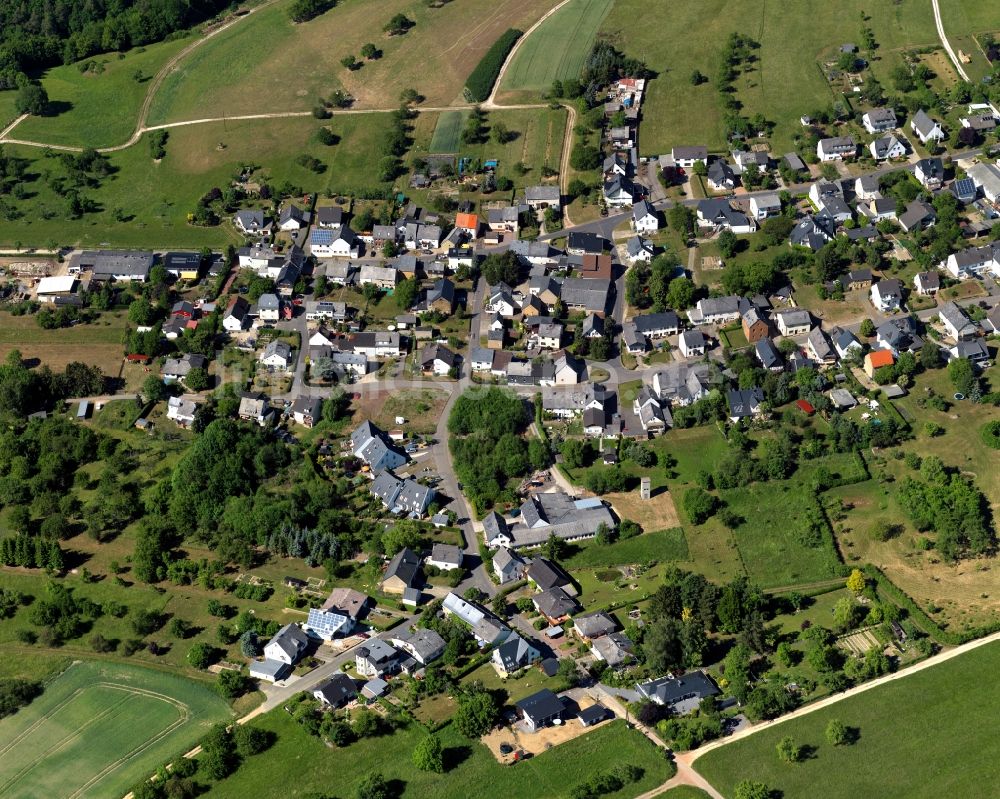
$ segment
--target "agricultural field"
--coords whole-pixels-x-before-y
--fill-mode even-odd
[[[37,360],[56,371],[62,371],[66,364],[76,361],[98,366],[108,376],[117,378],[123,359],[122,337],[125,329],[124,312],[105,313],[95,323],[53,330],[41,329],[33,316],[13,316],[6,312],[0,312],[0,360],[12,350],[17,348],[28,361]]]
[[[642,0],[618,0],[599,31],[628,55],[641,59],[659,76],[647,86],[640,149],[643,156],[660,154],[679,144],[707,144],[710,150],[726,150],[722,111],[713,82],[719,45],[731,32],[743,32],[761,44],[753,71],[739,75],[734,86],[747,114],[760,112],[777,125],[771,144],[774,153],[788,152],[802,114],[831,104],[834,97],[820,70],[819,57],[825,50],[860,40],[860,13],[867,13],[879,47],[879,58],[872,67],[881,79],[899,62],[896,52],[905,47],[933,45],[937,40],[930,4],[872,4],[851,0],[845,4],[820,6],[804,3],[762,6],[745,0],[710,0],[704,3],[684,2],[651,7]],[[694,86],[689,77],[697,69],[710,80]]]
[[[994,677],[1000,662],[1000,644],[991,643],[899,680],[892,681],[796,719],[784,722],[708,752],[694,763],[697,770],[726,796],[732,796],[735,785],[742,779],[761,780],[786,799],[805,799],[816,795],[816,785],[822,785],[825,799],[845,799],[862,795],[922,799],[946,795],[979,794],[984,784],[992,784],[995,758],[1000,756],[1000,745],[995,736],[984,736],[1000,697],[1000,687]],[[776,752],[777,741],[790,735],[796,744],[810,746],[810,756],[793,765],[781,761]],[[825,729],[831,719],[838,719],[855,731],[857,739],[853,744],[835,747],[826,742]]]
[[[614,4],[605,0],[570,0],[570,2],[550,17],[526,39],[516,53],[504,75],[497,94],[498,100],[503,103],[529,100],[548,90],[554,81],[578,77],[600,26]]]
[[[213,724],[232,717],[227,704],[207,688],[172,675],[127,665],[77,661],[46,688],[42,696],[17,714],[0,721],[0,792],[15,799],[48,796],[102,797],[122,795],[135,782],[155,769],[162,761],[190,747]]]
[[[288,182],[313,192],[372,185],[371,164],[377,162],[380,132],[389,124],[388,114],[343,115],[322,123],[310,118],[224,122],[171,129],[165,158],[157,164],[151,160],[145,138],[135,146],[109,155],[116,172],[102,181],[100,187],[82,192],[98,204],[99,210],[76,220],[67,219],[65,201],[40,177],[47,171],[57,172],[61,167],[36,148],[9,146],[8,151],[29,160],[28,172],[38,177],[28,183],[29,198],[16,204],[25,216],[15,221],[0,220],[0,243],[9,244],[19,240],[24,246],[43,246],[50,241],[64,245],[169,248],[219,247],[242,240],[227,221],[216,227],[196,227],[187,223],[187,214],[194,210],[199,198],[213,187],[227,187],[243,162],[259,165],[274,184]],[[320,145],[314,135],[323,123],[341,138],[334,146]],[[319,159],[327,168],[319,175],[295,162],[302,153]],[[115,209],[120,209],[122,222],[115,219]]]
[[[255,724],[277,734],[277,743],[264,754],[248,760],[232,777],[213,786],[205,796],[217,799],[282,793],[293,782],[301,796],[311,791],[334,796],[353,796],[356,784],[371,771],[380,771],[386,780],[396,784],[402,799],[430,796],[446,799],[467,799],[470,785],[503,785],[507,795],[533,799],[566,799],[575,785],[595,773],[622,762],[632,763],[644,769],[642,780],[608,797],[623,799],[660,785],[674,770],[661,751],[639,733],[626,728],[623,722],[613,722],[513,767],[500,765],[485,747],[462,737],[451,725],[438,732],[444,746],[445,775],[419,771],[410,763],[413,749],[426,732],[416,724],[387,736],[360,740],[344,750],[330,749],[301,729],[287,713],[279,709],[260,717]]]
[[[120,145],[127,141],[137,125],[139,113],[153,77],[166,62],[191,42],[191,38],[180,38],[117,54],[105,54],[76,63],[55,67],[45,72],[41,79],[53,106],[53,115],[42,117],[28,117],[10,134],[20,139],[68,146],[101,147]]]
[[[457,153],[461,143],[461,132],[468,115],[467,111],[458,110],[443,112],[439,115],[428,150],[431,153]]]
[[[191,53],[165,81],[151,107],[150,124],[211,116],[310,110],[320,99],[341,88],[354,96],[356,108],[395,108],[404,89],[413,88],[425,96],[427,105],[438,106],[460,102],[465,79],[496,39],[510,27],[525,29],[550,7],[549,0],[470,0],[437,8],[416,0],[389,0],[378,5],[378,13],[372,13],[372,5],[361,0],[346,0],[317,18],[295,26],[288,18],[289,1],[279,0],[214,38],[208,45]],[[369,42],[382,51],[382,57],[351,71],[342,66],[340,60],[349,54],[361,59],[360,49]],[[381,28],[396,13],[403,13],[416,24],[404,35],[389,37]]]

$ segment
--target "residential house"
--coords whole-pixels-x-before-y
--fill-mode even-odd
[[[319,397],[311,397],[302,395],[296,398],[292,403],[290,410],[293,418],[296,423],[310,429],[321,419],[322,399]]]
[[[305,652],[309,645],[309,638],[297,624],[289,623],[279,630],[264,647],[264,655],[266,659],[276,661],[290,665],[294,665]]]
[[[866,202],[858,202],[857,207],[859,215],[870,222],[875,223],[885,220],[890,220],[894,221],[897,219],[896,202],[889,198],[883,198],[879,197]]]
[[[962,280],[981,276],[998,262],[1000,258],[1000,249],[991,245],[987,245],[982,247],[965,249],[951,254],[938,267],[943,268],[953,277]]]
[[[634,644],[626,635],[620,632],[612,632],[595,639],[591,642],[590,652],[597,661],[605,662],[611,669],[616,669],[634,660]]]
[[[525,189],[525,202],[528,207],[533,210],[544,210],[551,207],[557,210],[561,210],[561,198],[560,191],[558,186],[534,186]]]
[[[536,610],[552,625],[561,624],[566,621],[581,609],[578,603],[564,588],[556,587],[532,595],[531,600]]]
[[[372,423],[366,420],[359,425],[351,434],[351,450],[354,456],[368,465],[373,473],[377,474],[382,471],[394,469],[406,463],[406,456],[393,447],[385,433]]]
[[[582,262],[580,270],[580,277],[586,279],[595,280],[611,280],[613,276],[613,264],[611,255],[603,254],[584,254],[582,258]]]
[[[703,146],[674,146],[671,151],[671,157],[675,165],[686,170],[693,168],[696,163],[700,162],[707,165],[708,153],[707,147]]]
[[[951,347],[948,352],[951,359],[960,358],[968,359],[975,368],[980,369],[984,368],[989,365],[989,354],[988,349],[982,339],[977,338],[972,340],[962,340],[957,342],[955,346]]]
[[[427,510],[436,494],[435,489],[417,482],[413,477],[399,478],[388,471],[384,471],[376,476],[369,489],[372,494],[378,498],[391,513],[404,514],[412,518],[421,518],[426,515]]]
[[[814,251],[818,250],[834,238],[834,225],[832,220],[810,215],[800,220],[793,229],[789,237],[789,245],[806,247]]]
[[[506,547],[499,547],[493,558],[493,569],[501,585],[521,579],[526,565],[524,560],[515,552]],[[485,536],[489,539],[499,538],[500,531],[506,532],[506,523],[501,516],[494,511],[484,519]]]
[[[654,233],[659,230],[660,224],[659,218],[657,213],[651,204],[646,200],[641,200],[633,205],[632,214],[632,226],[635,231],[640,234],[647,233]]]
[[[705,673],[699,670],[685,674],[678,678],[664,677],[638,684],[636,688],[641,695],[656,704],[667,707],[673,715],[684,715],[698,709],[703,699],[720,695],[719,689]]]
[[[508,286],[496,287],[492,287],[488,290],[485,308],[486,311],[497,314],[504,318],[512,318],[519,310],[512,297],[512,290]]]
[[[906,146],[894,134],[877,138],[870,143],[869,148],[873,158],[877,161],[887,160],[891,160],[904,157],[906,154]]]
[[[361,645],[355,652],[355,669],[360,675],[368,677],[381,677],[386,674],[392,674],[399,670],[400,653],[386,641],[376,638],[370,638]]]
[[[173,420],[180,427],[187,429],[194,421],[198,406],[195,402],[178,397],[174,396],[168,398],[167,403],[167,418]]]
[[[285,370],[289,367],[291,360],[291,346],[286,342],[277,339],[271,341],[264,349],[259,359],[261,364],[271,369]]]
[[[615,525],[614,517],[606,505],[597,498],[573,499],[561,491],[529,495],[519,508],[520,514],[515,523],[507,524],[493,532],[487,543],[491,547],[506,546],[516,549],[541,546],[552,535],[569,542],[586,540],[594,537],[599,526],[603,523],[610,528]],[[528,579],[535,579],[545,567],[536,558],[529,566],[527,572]]]
[[[434,342],[426,345],[421,352],[419,358],[421,369],[425,374],[431,374],[439,376],[448,376],[452,369],[457,369],[460,359],[458,355],[443,345]]]
[[[685,407],[707,396],[715,382],[713,366],[707,363],[676,363],[655,372],[651,379],[651,385],[662,403]]]
[[[281,301],[277,295],[272,293],[265,293],[260,296],[257,303],[257,309],[259,318],[264,322],[276,322],[280,320],[281,316]]]
[[[616,631],[618,626],[614,619],[605,612],[598,612],[575,617],[573,631],[580,639],[588,643],[592,640]]]
[[[914,318],[910,316],[900,316],[887,321],[876,328],[876,346],[880,349],[885,349],[897,355],[902,352],[916,352],[922,347],[923,341],[917,334],[917,324]]]
[[[507,206],[502,208],[490,209],[487,213],[487,223],[491,231],[518,233],[519,229],[519,225],[520,215],[528,210],[527,206]]]
[[[692,324],[701,325],[717,325],[738,320],[742,312],[742,305],[741,298],[733,295],[700,299],[694,308],[687,313]]]
[[[876,133],[888,131],[897,128],[898,124],[896,115],[894,109],[890,108],[877,108],[865,113],[862,117],[862,124],[869,133]]]
[[[312,691],[313,696],[325,707],[341,708],[357,697],[358,693],[354,680],[347,674],[343,672],[336,672],[329,677],[317,684]]]
[[[731,165],[725,159],[717,159],[712,161],[707,170],[706,178],[709,188],[715,191],[730,191],[735,188],[737,180],[736,175]]]
[[[344,223],[344,213],[342,208],[338,206],[322,206],[316,208],[315,214],[317,226],[322,229],[333,229],[338,227]]]
[[[914,278],[914,286],[917,293],[923,296],[934,296],[940,289],[940,274],[936,271],[918,272]]]
[[[163,257],[163,265],[167,272],[178,279],[195,280],[199,277],[202,263],[201,253],[193,252],[166,252]]]
[[[263,395],[245,395],[241,397],[237,414],[240,419],[246,421],[252,421],[261,426],[265,425],[270,414],[271,410],[267,397]]]
[[[867,201],[881,198],[881,194],[878,176],[869,174],[858,177],[855,181],[854,186],[854,191],[856,198],[860,201]]]
[[[661,400],[651,386],[643,385],[633,402],[633,411],[639,420],[643,430],[651,435],[663,434],[668,427],[672,426],[673,419],[669,408],[664,406]]]
[[[420,557],[409,548],[404,547],[396,553],[389,562],[380,582],[380,590],[384,593],[396,595],[403,595],[409,590],[418,590],[424,585],[424,576],[422,570],[422,563]]]
[[[419,310],[436,311],[445,315],[450,315],[454,313],[456,302],[456,293],[454,283],[445,277],[434,282],[431,287],[427,289],[424,299]]]
[[[446,595],[442,604],[442,609],[446,616],[452,616],[458,619],[468,626],[479,647],[483,648],[497,645],[507,639],[511,634],[511,630],[506,624],[484,607],[477,603],[464,599],[453,592]]]
[[[770,166],[770,157],[767,152],[759,150],[735,150],[730,152],[737,170],[741,174],[750,167],[755,167],[762,173],[767,171]]]
[[[904,231],[909,232],[918,231],[931,226],[935,223],[937,218],[936,213],[933,207],[924,201],[919,199],[913,201],[908,204],[904,213],[897,219]]]
[[[1000,168],[991,163],[983,162],[970,166],[967,170],[967,176],[974,181],[977,188],[990,203],[997,203],[1000,199]]]
[[[914,172],[915,176],[925,188],[933,191],[941,187],[944,179],[944,168],[942,158],[933,157],[920,159],[916,164],[914,168]]]
[[[756,342],[755,347],[755,354],[762,367],[769,371],[779,372],[784,370],[784,362],[779,352],[770,338],[765,338]]]
[[[455,219],[455,228],[467,234],[470,239],[474,239],[478,237],[480,225],[479,217],[474,213],[457,213]]]
[[[349,615],[332,610],[326,610],[319,608],[310,608],[303,629],[313,637],[326,641],[332,640],[336,637],[349,635],[354,627],[354,621]]]
[[[977,193],[977,187],[975,181],[968,177],[954,180],[949,186],[948,190],[958,200],[961,205],[967,205],[971,203],[976,199]]]
[[[782,207],[779,195],[775,191],[762,194],[756,194],[750,197],[750,211],[757,220],[761,220],[780,215]]]
[[[438,633],[430,629],[419,627],[415,627],[409,630],[398,630],[390,634],[389,641],[395,647],[405,652],[421,665],[427,665],[441,656],[446,648],[446,642]]]
[[[768,337],[770,332],[770,328],[768,323],[756,307],[750,307],[741,315],[741,324],[744,335],[749,344],[753,344]]]
[[[238,231],[248,236],[260,236],[265,235],[270,232],[270,223],[266,222],[263,211],[256,209],[245,209],[237,212],[233,218],[233,222]]]
[[[988,334],[993,334],[1000,333],[1000,304],[992,308],[987,314],[985,318],[982,322],[983,329]]]
[[[817,146],[817,156],[822,162],[826,162],[848,158],[852,158],[856,155],[857,149],[857,145],[853,137],[848,136],[821,139]]]
[[[338,323],[344,323],[349,317],[349,311],[346,303],[326,300],[310,300],[305,302],[305,315],[307,320],[312,321],[328,320]]]
[[[427,559],[427,564],[443,571],[450,571],[462,568],[464,557],[462,549],[455,545],[436,543],[432,547],[431,553]]]
[[[603,338],[605,329],[603,318],[593,313],[589,313],[584,319],[575,333],[579,338],[590,339]]]
[[[516,632],[514,632],[492,652],[491,659],[493,665],[499,676],[505,678],[541,660],[541,651]]]
[[[863,367],[866,374],[869,378],[873,378],[876,370],[886,367],[891,367],[895,362],[895,358],[892,351],[885,349],[878,349],[870,352],[865,355],[863,363]]]
[[[361,266],[357,283],[360,287],[369,284],[373,284],[381,289],[394,289],[399,279],[399,272],[392,266],[380,266],[372,264],[365,264]]]
[[[278,219],[278,229],[284,232],[288,232],[297,231],[308,225],[310,215],[293,204],[288,204],[281,209]]]
[[[873,280],[871,269],[863,268],[850,271],[843,277],[840,280],[844,290],[863,290],[868,291],[871,287]]]
[[[694,330],[686,330],[681,333],[678,339],[678,349],[685,358],[703,357],[707,346],[707,340],[702,332]]]
[[[205,369],[207,365],[207,360],[205,356],[197,353],[187,353],[175,358],[171,358],[166,360],[161,370],[161,376],[168,382],[181,381],[185,379],[192,369]]]
[[[528,339],[529,347],[548,350],[557,350],[560,348],[563,334],[563,325],[556,323],[544,323],[538,325],[534,332]]]
[[[729,200],[725,198],[710,198],[699,201],[697,208],[697,220],[699,226],[720,229],[728,229],[737,234],[744,234],[753,232],[756,227],[755,222],[747,217],[744,213],[733,208]]]
[[[774,315],[778,329],[783,336],[796,336],[808,333],[812,326],[812,320],[809,311],[804,309],[797,308],[779,312]]]
[[[635,202],[636,191],[634,185],[627,179],[620,176],[616,176],[603,184],[603,192],[605,204],[610,208],[625,208],[631,206]]]
[[[758,387],[752,387],[747,389],[727,391],[727,400],[729,408],[728,418],[734,423],[746,418],[755,418],[761,415],[765,398],[762,390]]]
[[[367,595],[353,589],[344,587],[337,587],[332,590],[320,609],[326,611],[333,611],[347,616],[356,622],[366,614],[374,604],[373,600]]]
[[[972,338],[978,335],[979,330],[977,325],[973,323],[962,308],[953,301],[949,301],[938,309],[939,318],[948,335],[955,340],[959,341]]]
[[[638,236],[633,236],[628,239],[626,243],[626,254],[630,261],[634,262],[641,261],[650,262],[654,254],[654,245],[650,240],[644,239]]]
[[[572,255],[600,255],[607,247],[608,242],[603,236],[599,236],[595,233],[590,233],[574,231],[566,237],[566,251]]]
[[[348,225],[342,225],[332,229],[317,228],[312,230],[309,236],[308,245],[311,254],[317,259],[336,258],[358,258],[361,250],[361,240]]]
[[[806,339],[805,348],[808,355],[815,361],[820,364],[832,364],[836,362],[837,358],[834,350],[826,336],[820,327],[815,327],[809,333]]]
[[[543,689],[538,692],[516,702],[515,708],[526,726],[532,733],[551,725],[557,721],[561,722],[566,712],[566,706],[563,700],[549,689]]]
[[[609,297],[612,287],[612,281],[608,279],[580,278],[567,278],[562,282],[561,299],[568,309],[575,312],[580,310],[590,313],[604,314],[607,310]]]
[[[76,276],[89,273],[94,281],[147,282],[154,263],[154,256],[153,252],[117,250],[100,250],[96,251],[84,251],[71,257],[67,274]]]
[[[860,354],[863,350],[863,346],[854,334],[848,330],[836,327],[831,330],[831,337],[833,344],[838,356],[842,359],[850,358],[855,353]]]
[[[880,281],[872,285],[870,292],[871,301],[876,308],[884,313],[895,311],[901,309],[903,298],[903,290],[902,283],[896,279],[889,279]]]
[[[919,109],[910,121],[910,129],[915,134],[922,144],[927,145],[929,141],[942,142],[945,138],[945,133],[940,123],[933,119],[923,109]]]

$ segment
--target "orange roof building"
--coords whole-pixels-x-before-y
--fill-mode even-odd
[[[468,213],[458,213],[456,216],[455,227],[463,230],[467,230],[471,232],[473,236],[477,235],[479,226],[479,219],[476,214]]]
[[[612,256],[604,254],[587,254],[583,256],[582,265],[580,276],[583,278],[598,279],[611,279],[613,274],[612,265]]]
[[[864,362],[864,372],[871,378],[877,369],[894,365],[894,357],[892,351],[879,349],[868,353],[865,357]]]

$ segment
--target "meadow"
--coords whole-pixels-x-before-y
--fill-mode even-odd
[[[300,797],[311,791],[327,796],[353,796],[356,784],[368,773],[379,770],[387,780],[396,785],[402,798],[434,796],[438,799],[467,799],[472,785],[503,785],[503,795],[531,799],[552,799],[568,797],[572,789],[590,775],[624,762],[635,764],[645,771],[640,781],[607,796],[616,799],[628,798],[663,783],[674,771],[661,749],[617,720],[515,766],[500,765],[483,745],[463,738],[450,724],[438,733],[444,746],[444,757],[448,770],[442,775],[419,771],[411,764],[411,752],[426,732],[415,724],[387,736],[364,739],[344,750],[330,749],[300,728],[283,710],[277,709],[257,719],[256,724],[277,734],[277,743],[267,752],[247,761],[232,777],[213,786],[205,796],[215,799],[286,793],[291,785]]]
[[[993,678],[1000,664],[1000,644],[992,643],[907,677],[885,684],[804,716],[769,727],[753,735],[706,753],[695,762],[695,768],[723,794],[732,797],[735,785],[742,779],[762,780],[786,799],[811,799],[821,784],[823,799],[846,799],[864,795],[894,798],[920,799],[944,796],[983,795],[984,786],[995,783],[995,761],[1000,754],[1000,739],[983,733],[990,728],[1000,696],[1000,684]],[[823,731],[834,717],[856,731],[857,741],[851,745],[835,747],[828,744]],[[777,741],[790,735],[797,744],[810,746],[810,755],[797,764],[781,762],[776,752]]]
[[[210,690],[179,677],[128,665],[77,661],[46,688],[42,696],[16,714],[0,722],[0,794],[17,799],[42,796],[104,797],[121,795],[135,782],[155,769],[162,761],[188,749],[213,724],[232,717],[227,704]]]
[[[26,118],[11,134],[20,139],[60,145],[88,147],[104,147],[122,144],[128,140],[137,125],[139,113],[154,74],[172,57],[190,43],[191,38],[180,38],[121,53],[105,54],[76,63],[53,67],[41,75],[41,83],[47,91],[54,110],[51,116]],[[97,66],[93,69],[83,70],[89,63]]]
[[[187,214],[193,211],[199,198],[214,187],[227,188],[243,162],[258,165],[272,185],[287,181],[309,193],[378,184],[371,171],[379,156],[378,145],[381,133],[389,124],[388,114],[340,115],[324,122],[309,118],[221,122],[172,129],[166,146],[167,156],[158,163],[151,160],[146,141],[109,156],[115,171],[95,189],[84,189],[82,193],[97,203],[99,210],[75,220],[66,218],[65,199],[53,191],[42,176],[47,172],[59,173],[61,166],[37,148],[9,146],[8,151],[28,160],[28,196],[16,205],[25,215],[18,220],[0,220],[0,243],[20,242],[25,246],[45,246],[48,241],[63,245],[178,248],[220,247],[241,241],[228,221],[212,228],[188,225]],[[314,139],[320,125],[327,125],[340,139],[336,145],[324,146]],[[326,167],[320,175],[300,165],[296,159],[303,154],[319,159]]]
[[[644,533],[633,538],[621,540],[609,545],[590,543],[583,544],[564,561],[564,565],[572,569],[640,563],[647,561],[683,561],[688,559],[688,550],[683,529],[675,528]]]
[[[165,81],[151,108],[150,124],[211,116],[307,110],[337,89],[351,93],[358,108],[394,108],[403,89],[414,88],[426,98],[427,105],[440,106],[461,102],[462,86],[476,64],[503,31],[511,27],[525,29],[550,7],[548,0],[470,0],[437,8],[415,0],[385,0],[373,14],[371,4],[360,0],[346,0],[319,17],[296,26],[289,21],[287,0],[279,0],[214,38],[210,44],[191,53]],[[370,42],[383,52],[381,57],[350,71],[339,63],[347,54],[360,58],[361,46]],[[406,34],[389,37],[381,28],[396,13],[403,13],[416,24]]]
[[[799,116],[830,105],[835,99],[820,69],[819,56],[829,49],[860,40],[860,12],[865,12],[880,48],[873,69],[882,80],[897,63],[899,48],[935,44],[937,40],[930,4],[872,4],[854,0],[840,4],[791,3],[762,5],[744,0],[712,0],[651,6],[642,0],[617,0],[599,32],[630,56],[643,60],[659,76],[648,84],[640,145],[641,156],[662,154],[675,145],[706,144],[710,150],[726,151],[722,110],[713,81],[718,71],[717,54],[730,33],[740,31],[761,43],[753,70],[739,76],[733,85],[749,116],[759,111],[778,126],[771,141],[773,152],[784,153],[791,149],[792,137],[799,129]],[[693,86],[690,77],[696,69],[710,80]]]
[[[438,116],[428,151],[432,153],[445,153],[449,154],[458,152],[461,141],[461,133],[469,112],[467,111],[459,110],[443,112]]]
[[[608,0],[573,0],[550,17],[524,41],[508,67],[497,93],[500,102],[524,101],[549,90],[553,81],[579,77],[583,64],[591,48],[599,27],[614,4]]]

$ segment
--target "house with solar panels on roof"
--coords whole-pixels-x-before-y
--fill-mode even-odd
[[[357,235],[347,225],[342,225],[338,228],[332,229],[314,229],[310,234],[308,241],[309,251],[316,258],[357,258],[360,254],[361,242]]]

